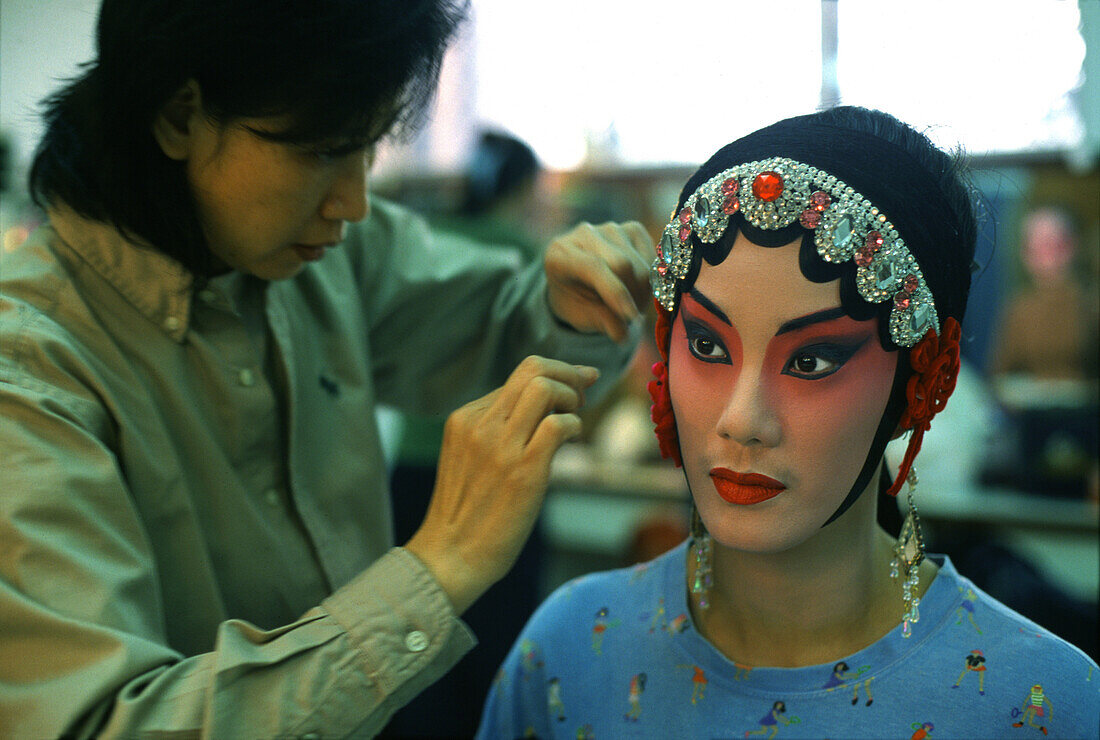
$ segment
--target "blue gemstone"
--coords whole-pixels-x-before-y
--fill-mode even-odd
[[[842,249],[846,248],[852,237],[853,233],[851,220],[849,216],[845,215],[839,219],[832,232],[833,242],[833,246],[838,249]]]
[[[698,229],[705,229],[709,220],[711,210],[709,202],[704,197],[700,196],[696,202],[694,210],[695,219]]]
[[[874,269],[875,285],[879,290],[889,290],[896,284],[897,278],[895,268],[893,262],[889,260],[880,261]]]

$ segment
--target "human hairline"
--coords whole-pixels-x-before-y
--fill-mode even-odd
[[[864,300],[855,288],[854,270],[846,271],[845,265],[826,262],[819,258],[812,232],[805,231],[797,223],[790,227],[768,233],[770,238],[755,240],[747,234],[743,234],[753,247],[766,249],[782,247],[797,243],[799,252],[798,262],[800,274],[812,283],[825,283],[840,281],[838,288],[841,313],[856,321],[866,321],[876,319],[876,333],[883,350],[891,352],[900,350],[890,337],[888,304],[872,304]],[[731,224],[719,239],[710,245],[695,239],[692,262],[686,276],[679,282],[680,288],[679,298],[670,318],[674,320],[680,309],[683,297],[693,290],[703,265],[718,266],[727,258],[739,233],[744,233],[746,224],[734,224],[731,219]],[[854,276],[850,281],[843,280],[848,271]]]
[[[941,321],[949,315],[961,322],[968,298],[977,227],[963,161],[936,148],[927,137],[886,113],[847,105],[787,119],[762,128],[721,148],[692,174],[682,189],[675,212],[683,222],[686,207],[721,174],[758,161],[785,161],[796,167],[806,166],[843,183],[877,214],[887,214],[924,276]],[[840,299],[847,314],[858,321],[878,315],[882,346],[887,350],[897,349],[890,330],[892,301],[864,298],[857,286],[857,266],[852,258],[838,260],[823,254],[815,244],[815,222],[805,227],[797,220],[779,229],[748,218],[735,204],[722,231],[703,235],[690,228],[690,261],[677,276],[678,293],[691,288],[704,261],[716,265],[725,259],[737,235],[742,234],[752,243],[765,248],[785,245],[802,238],[798,264],[804,277],[813,282],[840,280]]]

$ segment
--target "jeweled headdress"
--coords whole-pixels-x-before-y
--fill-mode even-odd
[[[936,149],[926,137],[885,113],[847,106],[783,120],[743,137],[718,150],[688,181],[661,237],[651,272],[651,283],[658,311],[654,340],[661,355],[648,389],[654,403],[651,412],[662,456],[682,465],[668,366],[671,331],[680,294],[697,275],[703,261],[716,265],[724,259],[737,233],[762,247],[779,247],[799,239],[799,268],[805,278],[818,284],[838,280],[841,306],[855,320],[877,319],[882,349],[901,351],[891,391],[863,465],[844,500],[822,527],[838,519],[854,504],[880,470],[886,445],[898,430],[911,430],[904,457],[886,494],[896,495],[904,481],[910,480],[909,512],[895,551],[898,575],[905,571],[903,636],[908,636],[917,614],[921,537],[913,502],[913,463],[932,419],[943,407],[954,388],[960,365],[961,322],[968,297],[977,226],[958,161]],[[693,523],[691,545],[696,564],[692,593],[703,597],[710,571],[706,533],[700,520],[698,530]]]
[[[693,254],[692,235],[707,245],[720,240],[733,215],[740,212],[746,221],[758,229],[775,231],[797,222],[813,232],[818,255],[826,262],[838,264],[853,260],[857,266],[856,286],[861,297],[869,303],[893,302],[889,323],[890,336],[899,347],[913,347],[931,328],[939,332],[940,325],[932,296],[919,267],[902,238],[885,213],[845,182],[812,166],[788,158],[776,157],[740,164],[719,173],[700,185],[672,215],[661,237],[651,272],[652,291],[660,305],[670,312],[676,308],[678,282],[689,274]]]

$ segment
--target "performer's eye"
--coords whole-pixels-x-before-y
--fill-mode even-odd
[[[691,321],[685,321],[685,329],[689,348],[693,356],[705,362],[724,362],[728,360],[728,354],[721,342],[704,325]]]
[[[808,380],[817,380],[828,376],[838,371],[866,342],[865,338],[855,342],[836,342],[818,343],[801,348],[794,353],[788,361],[783,371],[784,374]]]

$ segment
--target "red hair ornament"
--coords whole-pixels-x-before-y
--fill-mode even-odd
[[[960,366],[960,349],[961,327],[956,319],[949,317],[944,321],[942,336],[938,336],[933,328],[910,351],[910,364],[914,372],[908,381],[906,389],[907,404],[899,422],[899,428],[913,431],[897,475],[887,493],[895,497],[908,476],[915,458],[921,447],[924,434],[930,427],[931,419],[942,410],[956,385]]]
[[[653,403],[651,410],[651,418],[655,425],[655,431],[662,457],[673,461],[676,467],[682,467],[682,462],[668,384],[668,341],[671,325],[671,314],[667,311],[655,300],[657,316],[655,335],[657,347],[662,359],[651,367],[655,378],[646,385]]]

